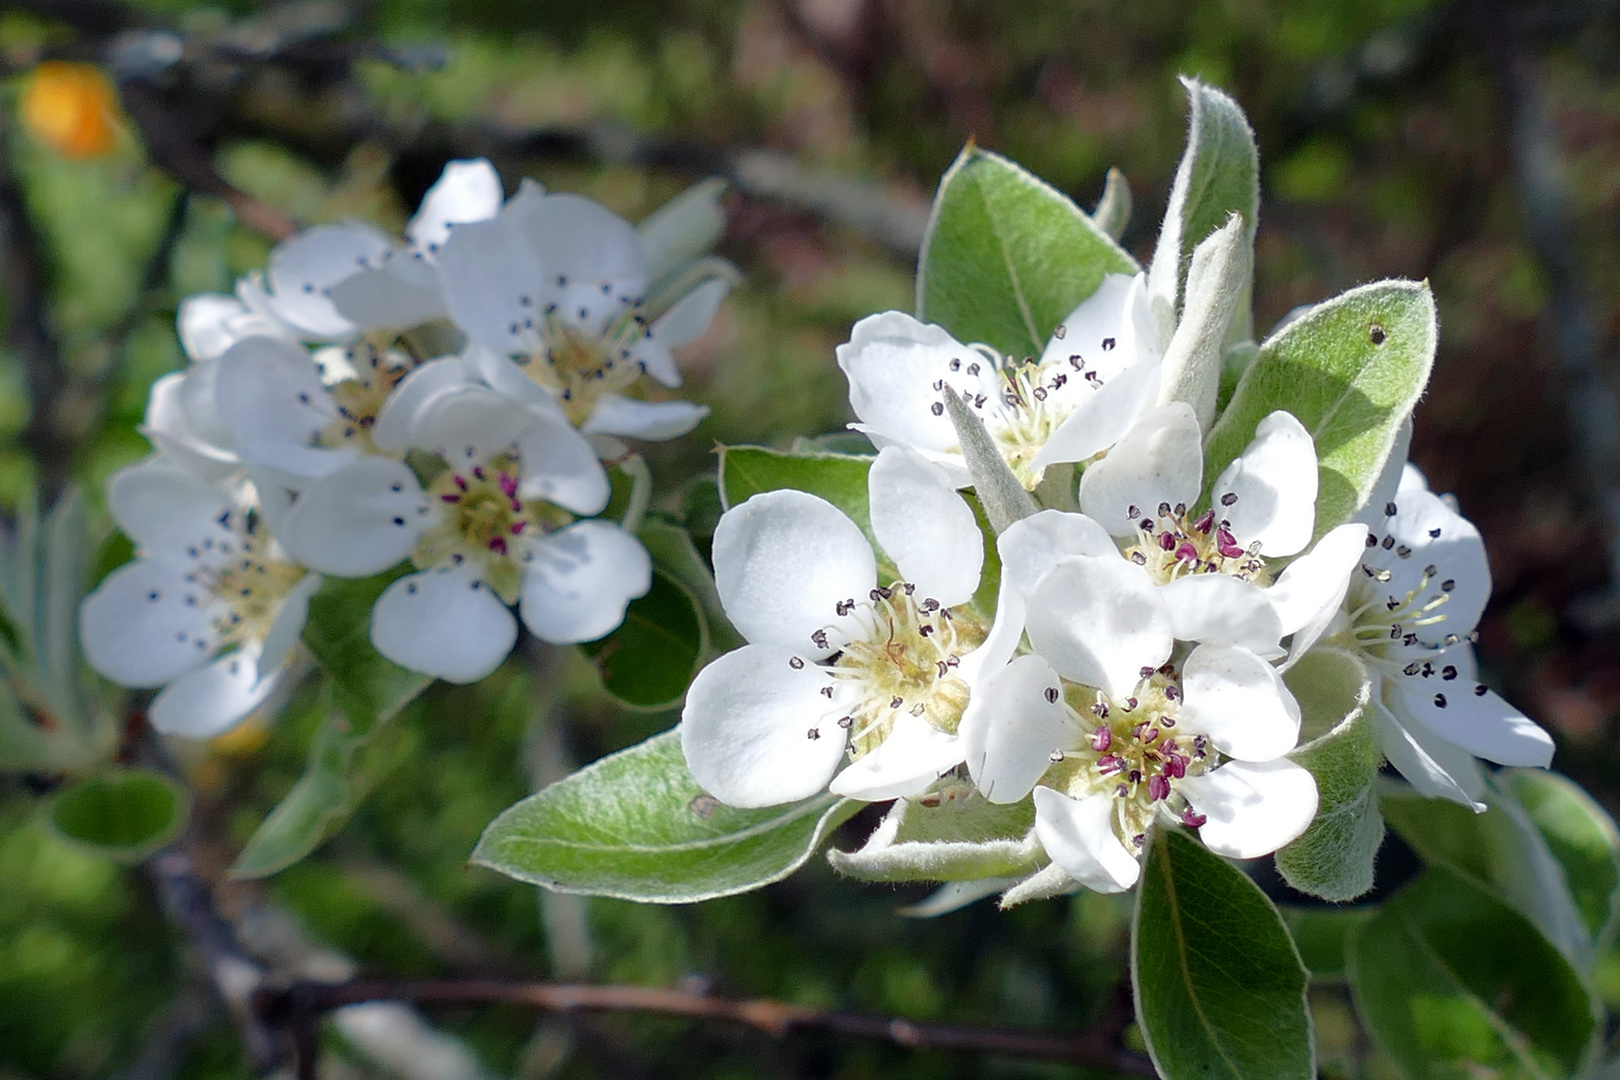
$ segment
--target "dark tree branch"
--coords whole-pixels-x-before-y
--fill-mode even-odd
[[[6,343],[22,360],[31,404],[30,419],[20,438],[38,467],[40,494],[45,505],[54,502],[69,473],[71,446],[61,430],[59,412],[68,382],[59,348],[48,322],[48,261],[41,239],[33,225],[21,186],[6,157],[0,154],[0,283],[7,309]]]
[[[581,985],[483,980],[403,981],[359,979],[339,983],[299,982],[280,988],[263,988],[253,996],[255,1011],[265,1022],[285,1029],[298,1044],[300,1078],[314,1076],[312,1031],[315,1019],[336,1009],[365,1002],[394,1001],[425,1007],[445,1007],[508,1004],[559,1013],[587,1011],[635,1012],[743,1025],[776,1037],[815,1031],[851,1039],[882,1042],[909,1049],[983,1054],[1075,1063],[1135,1077],[1153,1077],[1154,1071],[1148,1059],[1126,1050],[1103,1045],[1093,1036],[1044,1033],[1017,1029],[917,1023],[902,1019],[804,1007],[776,1001],[724,999],[682,990],[616,985]]]

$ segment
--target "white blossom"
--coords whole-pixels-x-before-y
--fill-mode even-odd
[[[848,797],[879,800],[920,793],[963,760],[956,729],[983,658],[984,624],[967,605],[977,588],[984,553],[982,532],[946,473],[914,451],[891,446],[880,453],[870,469],[868,494],[873,535],[898,576],[883,584],[878,577],[879,553],[849,516],[821,498],[792,489],[760,493],[724,514],[714,536],[715,581],[726,613],[749,644],[717,659],[698,674],[688,693],[680,730],[687,763],[697,781],[724,803],[746,808],[800,800],[826,788]]]
[[[1361,518],[1370,527],[1350,584],[1344,612],[1323,637],[1327,644],[1353,648],[1366,663],[1373,679],[1372,710],[1378,741],[1388,759],[1420,792],[1484,810],[1485,785],[1476,757],[1505,765],[1546,767],[1555,748],[1548,734],[1479,680],[1471,644],[1492,587],[1482,539],[1474,525],[1428,489],[1422,475],[1396,458],[1390,474],[1403,476],[1397,490],[1382,504],[1368,506]]]
[[[360,221],[318,226],[300,232],[273,248],[264,274],[251,274],[238,283],[237,294],[250,309],[286,327],[299,339],[318,342],[348,341],[369,329],[400,329],[445,316],[445,308],[434,260],[454,224],[489,219],[500,209],[502,193],[499,178],[486,160],[450,162],[406,228],[406,243],[397,243],[380,229]]]
[[[489,385],[542,408],[554,402],[586,434],[664,440],[688,432],[708,413],[706,408],[689,402],[644,400],[630,395],[644,373],[670,388],[682,381],[670,350],[701,336],[730,287],[724,278],[708,278],[649,323],[643,307],[649,280],[647,250],[633,226],[598,204],[577,194],[545,194],[532,185],[508,202],[494,219],[457,226],[439,253],[438,265],[450,317],[475,346],[467,356]]]
[[[1111,275],[1061,323],[1039,358],[1002,357],[984,346],[959,344],[946,330],[892,310],[857,322],[849,342],[837,348],[838,363],[849,380],[851,406],[859,420],[850,426],[869,435],[877,445],[907,446],[950,468],[961,485],[969,482],[955,431],[939,396],[946,391],[957,393],[978,412],[1013,472],[1029,488],[1035,487],[1049,464],[1085,460],[1110,447],[1158,395],[1161,351],[1142,276]]]
[[[283,528],[289,548],[318,568],[347,575],[375,574],[408,556],[419,571],[392,582],[373,609],[371,640],[381,653],[399,664],[453,682],[472,682],[492,672],[514,645],[518,625],[508,607],[518,603],[524,624],[540,639],[558,644],[595,640],[618,626],[630,601],[651,587],[651,562],[641,543],[612,522],[576,518],[600,512],[609,498],[607,480],[590,444],[567,424],[541,416],[476,381],[458,358],[447,358],[420,367],[401,384],[373,432],[385,445],[408,446],[440,456],[446,466],[424,490],[406,464],[386,456],[364,456],[305,488],[288,512]]]
[[[159,454],[114,475],[107,490],[115,520],[137,546],[137,559],[110,574],[84,602],[80,611],[80,637],[90,665],[114,682],[133,687],[163,687],[149,709],[154,728],[169,733],[204,739],[228,731],[267,699],[278,686],[303,627],[309,598],[321,579],[288,559],[269,532],[265,515],[255,506],[251,487],[197,477],[173,459]]]

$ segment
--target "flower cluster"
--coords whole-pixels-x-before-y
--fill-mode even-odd
[[[111,574],[81,606],[81,635],[92,666],[123,686],[161,687],[150,714],[159,730],[204,738],[231,728],[284,684],[311,598],[324,576],[363,577],[396,571],[371,613],[370,641],[384,657],[413,670],[460,683],[487,676],[513,648],[520,620],[538,639],[559,644],[595,640],[619,626],[629,602],[651,586],[651,561],[636,537],[607,517],[610,481],[604,463],[628,452],[621,439],[663,440],[687,432],[706,415],[702,406],[659,396],[681,380],[669,350],[702,334],[731,284],[719,260],[699,258],[717,234],[717,188],[701,185],[637,229],[590,200],[524,183],[510,200],[488,161],[450,162],[399,240],[361,222],[309,228],[275,247],[264,271],[241,279],[234,295],[193,295],[181,305],[177,327],[190,364],[153,384],[144,426],[155,453],[113,477],[108,494],[115,520],[137,546],[137,560]]]
[[[1165,358],[1176,338],[1155,321],[1145,276],[1112,275],[1061,324],[1040,358],[1011,358],[895,311],[861,320],[839,352],[856,424],[880,448],[868,471],[869,532],[815,494],[784,490],[758,494],[725,513],[715,534],[714,565],[722,605],[749,643],[700,672],[685,705],[681,737],[692,776],[721,801],[747,808],[801,800],[822,791],[872,801],[1032,803],[1035,860],[1025,878],[990,881],[1013,901],[1086,887],[1109,893],[1132,887],[1153,828],[1187,827],[1218,854],[1247,859],[1273,852],[1304,834],[1319,809],[1315,777],[1289,756],[1301,744],[1301,709],[1285,678],[1303,657],[1317,648],[1347,653],[1369,673],[1371,723],[1389,761],[1423,791],[1483,809],[1484,781],[1475,757],[1512,765],[1547,765],[1553,745],[1545,733],[1477,680],[1469,644],[1490,588],[1479,534],[1443,500],[1427,492],[1401,447],[1358,519],[1319,530],[1317,448],[1310,432],[1287,410],[1260,419],[1246,448],[1206,485],[1204,423],[1171,383]],[[1035,509],[994,535],[981,530],[961,489],[982,482],[946,396],[957,396],[990,439],[1007,483],[1035,494]],[[979,589],[991,544],[1000,576],[995,590]]]

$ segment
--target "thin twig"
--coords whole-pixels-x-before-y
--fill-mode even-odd
[[[804,1007],[776,1001],[726,999],[681,990],[618,985],[588,985],[480,980],[402,981],[358,979],[339,983],[298,982],[279,989],[264,988],[254,995],[254,1006],[264,1021],[307,1032],[308,1019],[356,1003],[394,1000],[425,1007],[508,1004],[561,1013],[584,1011],[636,1012],[739,1024],[779,1038],[797,1032],[818,1031],[847,1038],[883,1042],[908,1049],[974,1053],[1074,1063],[1111,1070],[1126,1076],[1154,1077],[1149,1060],[1127,1050],[1102,1046],[1087,1035],[1066,1035],[1007,1028],[954,1026]],[[313,1071],[313,1064],[300,1059],[300,1072]]]

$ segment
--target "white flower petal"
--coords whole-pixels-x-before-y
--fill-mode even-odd
[[[1144,676],[1142,671],[1158,667],[1170,656],[1174,641],[1169,615],[1152,582],[1139,567],[1116,556],[1103,557],[1075,556],[1061,562],[1042,578],[1029,599],[1025,628],[1032,646],[1064,677],[1102,690],[1118,700],[1127,697]]]
[[[680,299],[651,324],[653,335],[665,348],[675,348],[689,343],[704,335],[724,299],[730,294],[731,281],[716,277],[708,279]]]
[[[1146,357],[1114,376],[1083,400],[1051,435],[1032,461],[1032,467],[1041,468],[1056,463],[1084,461],[1116,444],[1153,404],[1159,391],[1162,363],[1157,357]],[[1091,385],[1084,380],[1071,378],[1066,385]]]
[[[975,689],[960,722],[959,735],[969,773],[984,796],[993,803],[1012,804],[1026,797],[1051,766],[1052,752],[1076,749],[1082,735],[1062,703],[1059,678],[1039,655],[1028,654],[987,675]]]
[[[1443,614],[1444,621],[1409,627],[1427,645],[1443,645],[1448,634],[1463,638],[1477,625],[1492,592],[1489,565],[1482,539],[1474,524],[1451,509],[1443,499],[1426,490],[1405,490],[1383,508],[1369,508],[1387,513],[1392,506],[1396,513],[1373,525],[1371,534],[1379,543],[1364,552],[1363,564],[1390,572],[1392,579],[1379,585],[1377,590],[1403,603],[1408,592],[1415,594],[1414,607],[1427,607],[1426,617]]]
[[[517,638],[517,620],[470,566],[412,574],[395,581],[380,596],[372,611],[370,640],[381,654],[403,667],[455,683],[472,683],[492,673],[509,653]]]
[[[1211,851],[1230,858],[1256,858],[1273,852],[1300,836],[1315,817],[1319,796],[1314,778],[1309,771],[1285,758],[1261,762],[1231,761],[1208,773],[1179,781],[1177,786],[1194,810],[1208,819],[1199,829],[1200,838]]]
[[[1033,792],[1036,811],[1035,829],[1038,839],[1055,864],[1088,888],[1101,893],[1122,892],[1134,885],[1140,875],[1140,864],[1113,832],[1113,799],[1108,796],[1091,796],[1076,800],[1047,787],[1037,787]]]
[[[374,227],[357,221],[305,229],[271,251],[265,275],[268,289],[261,300],[268,312],[311,340],[340,340],[353,334],[356,328],[336,310],[326,290],[353,274],[382,264],[393,253],[393,240]]]
[[[172,373],[161,377],[151,385],[144,419],[139,429],[163,454],[199,477],[214,481],[223,480],[236,470],[240,463],[234,449],[234,440],[224,431],[225,442],[215,442],[222,432],[211,430],[214,426],[209,420],[218,418],[212,404],[212,385],[217,361],[207,361],[194,365],[184,373]],[[201,425],[195,422],[187,409],[196,395],[199,376],[209,381],[209,417]]]
[[[672,388],[680,386],[683,380],[669,346],[649,330],[630,347],[631,358],[640,365],[641,369],[664,386]]]
[[[517,225],[553,274],[567,277],[566,283],[558,283],[567,298],[559,302],[562,314],[572,319],[574,307],[579,303],[606,306],[589,294],[612,300],[612,307],[622,307],[621,295],[631,302],[640,300],[646,285],[645,253],[639,236],[630,224],[597,202],[576,194],[549,194],[534,202],[528,212],[518,216]],[[582,322],[595,322],[595,311]]]
[[[1335,527],[1323,536],[1309,552],[1292,561],[1267,591],[1267,596],[1276,612],[1284,635],[1294,634],[1289,653],[1297,657],[1315,643],[1342,605],[1353,574],[1357,569],[1366,546],[1367,528],[1357,521]]]
[[[220,611],[205,588],[183,581],[184,568],[160,565],[148,559],[139,559],[114,571],[82,603],[79,614],[80,641],[89,664],[114,683],[130,687],[152,687],[161,685],[202,664],[217,646],[214,622]]]
[[[1301,721],[1299,706],[1273,667],[1245,649],[1200,644],[1184,663],[1182,687],[1184,700],[1179,719],[1184,730],[1207,735],[1216,748],[1231,757],[1246,761],[1265,761],[1283,756],[1297,744]]]
[[[108,483],[107,496],[114,519],[122,530],[146,553],[169,561],[197,559],[189,550],[207,540],[218,542],[230,534],[218,521],[221,515],[236,508],[230,492],[219,484],[198,477],[167,456],[159,453],[116,472]]]
[[[414,250],[430,258],[436,254],[450,235],[452,225],[494,218],[500,209],[504,195],[499,175],[486,159],[448,161],[439,178],[425,194],[416,214],[406,226],[405,237]]]
[[[850,382],[850,405],[862,424],[862,428],[926,453],[955,450],[959,441],[934,385],[942,380],[954,390],[985,397],[984,407],[998,414],[1002,407],[1000,379],[992,362],[958,342],[940,327],[920,322],[900,312],[887,312],[861,319],[852,329],[850,341],[836,348],[838,364]]]
[[[300,640],[307,618],[309,601],[322,583],[321,575],[309,572],[296,583],[283,599],[260,647],[257,663],[261,678],[283,666]]]
[[[851,600],[864,603],[876,583],[876,561],[865,535],[848,517],[825,500],[793,489],[761,493],[725,513],[716,527],[712,547],[716,584],[725,612],[738,631],[750,642],[778,644],[819,660],[841,644],[817,647],[810,636],[817,631],[842,624],[836,606]]]
[[[389,396],[378,416],[371,433],[373,441],[382,449],[397,452],[404,451],[413,444],[413,431],[422,411],[435,399],[445,392],[476,384],[475,374],[461,357],[446,356],[422,364],[406,375]],[[504,358],[494,358],[500,363],[509,364]],[[483,355],[493,357],[487,350],[479,350]]]
[[[401,256],[390,260],[379,268],[360,272],[332,286],[329,290],[330,299],[339,313],[355,326],[364,329],[392,329],[407,328],[444,317],[448,314],[439,286],[438,278],[432,267],[412,258]]]
[[[227,733],[268,699],[280,682],[278,669],[263,668],[254,654],[244,650],[226,655],[173,681],[151,703],[148,716],[154,729],[165,734],[197,739],[212,738]]]
[[[283,517],[277,539],[293,559],[320,572],[346,577],[363,577],[386,570],[410,555],[424,531],[439,520],[435,506],[423,492],[410,468],[394,459],[366,456],[306,487]]]
[[[1077,555],[1116,557],[1118,549],[1106,529],[1085,515],[1047,509],[1013,523],[996,539],[1004,581],[1010,581],[1023,596],[1031,593],[1042,576],[1063,559]]]
[[[688,690],[680,727],[682,746],[691,775],[706,790],[726,804],[747,809],[803,800],[824,790],[844,757],[846,735],[836,724],[838,710],[819,691],[833,683],[826,669],[808,662],[793,651],[776,645],[748,645],[720,657],[699,672]]]
[[[652,441],[664,441],[690,432],[710,412],[706,406],[680,400],[659,402],[640,401],[609,393],[601,395],[596,407],[581,429],[588,434],[607,434]]]
[[[1275,411],[1262,420],[1246,450],[1221,473],[1211,491],[1211,501],[1242,548],[1259,541],[1262,554],[1273,558],[1295,555],[1309,543],[1314,527],[1318,477],[1317,459],[1313,439],[1296,418],[1285,411]],[[1236,496],[1235,502],[1226,505],[1227,496]]]
[[[524,499],[542,499],[581,515],[594,515],[606,507],[611,493],[608,477],[591,442],[565,422],[547,421],[520,439],[518,449],[523,471],[518,494]]]
[[[1074,309],[1062,322],[1063,337],[1054,336],[1048,343],[1040,359],[1041,366],[1070,367],[1073,358],[1106,383],[1144,358],[1159,356],[1145,285],[1145,275],[1106,275],[1094,293]],[[1087,380],[1083,378],[1071,378],[1065,388]]]
[[[962,745],[958,737],[941,731],[922,718],[903,715],[897,718],[890,733],[878,748],[855,761],[832,779],[828,790],[840,796],[872,802],[919,794],[962,761]]]
[[[1478,680],[1469,648],[1459,645],[1436,656],[1432,665],[1437,673],[1427,678],[1401,677],[1389,681],[1397,696],[1390,704],[1398,716],[1415,721],[1434,735],[1481,758],[1507,766],[1548,767],[1556,747],[1549,734]]]
[[[337,409],[310,355],[296,344],[268,337],[254,337],[237,343],[220,359],[216,395],[220,413],[235,434],[239,454],[246,459],[296,476],[319,477],[354,459],[355,450],[329,449],[315,445],[321,431],[339,418]]]
[[[906,581],[915,585],[922,595],[950,608],[971,599],[978,586],[984,557],[984,539],[972,511],[955,489],[949,474],[915,451],[892,445],[881,450],[870,469],[868,479],[870,519],[874,535]]]
[[[541,258],[503,214],[499,219],[457,225],[437,257],[445,304],[453,322],[475,341],[503,355],[531,352],[539,341],[533,322],[547,303],[545,287],[546,270]]]
[[[521,439],[537,430],[548,421],[523,404],[484,386],[468,384],[435,395],[419,410],[410,432],[413,446],[435,452],[456,468],[471,468],[514,448]]]
[[[555,418],[566,423],[572,423],[554,396],[526,373],[525,367],[504,355],[500,355],[474,342],[470,342],[460,359],[469,370],[495,390],[522,403],[537,413]]]
[[[554,644],[570,644],[599,639],[621,625],[630,601],[647,593],[651,585],[652,564],[647,551],[636,538],[613,523],[587,519],[533,542],[528,549],[529,560],[523,573],[521,610],[524,622],[537,637]]]
[[[278,321],[252,309],[235,296],[213,293],[200,293],[189,296],[181,302],[177,316],[177,329],[184,351],[193,362],[216,359],[239,340],[253,335],[286,336],[289,330]]]
[[[1191,406],[1181,401],[1148,411],[1103,459],[1085,469],[1079,489],[1080,509],[1117,536],[1135,536],[1138,518],[1129,509],[1136,506],[1138,514],[1153,514],[1161,503],[1191,506],[1196,502],[1202,483],[1202,434]]]
[[[1466,751],[1414,724],[1409,728],[1400,723],[1380,699],[1376,686],[1370,707],[1377,741],[1388,760],[1419,793],[1432,798],[1443,798],[1471,808],[1476,812],[1485,812],[1486,784],[1476,759]]]
[[[1160,596],[1169,612],[1174,633],[1178,640],[1216,645],[1238,646],[1264,657],[1280,657],[1281,624],[1266,591],[1250,583],[1228,575],[1211,573],[1182,576],[1160,588]]]

